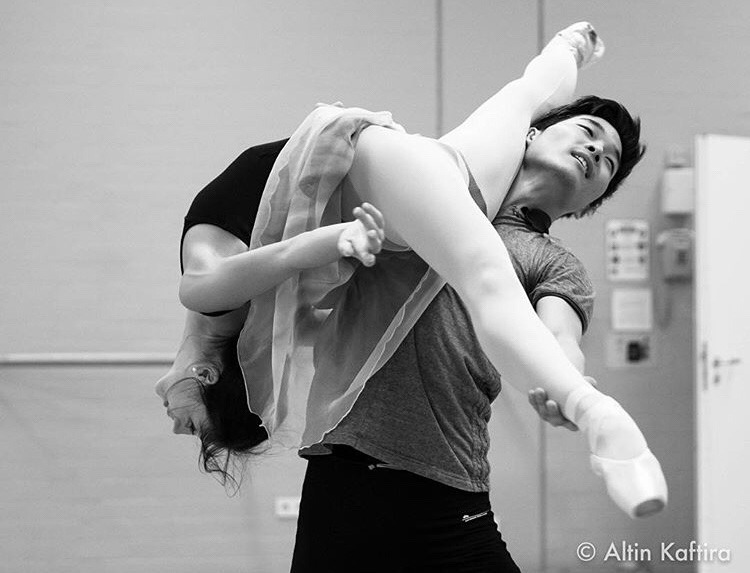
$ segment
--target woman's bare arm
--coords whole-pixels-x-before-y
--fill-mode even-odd
[[[374,255],[380,251],[383,238],[383,221],[379,211],[372,206],[366,204],[354,210],[355,220],[313,230],[280,242],[250,250],[235,236],[213,225],[196,225],[189,230],[183,243],[183,257],[184,271],[180,284],[180,300],[185,307],[195,312],[208,313],[239,308],[249,300],[290,277],[301,270],[318,267],[335,261],[342,257],[355,257],[367,266],[374,264]]]

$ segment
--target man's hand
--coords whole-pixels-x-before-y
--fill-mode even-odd
[[[384,218],[380,211],[368,203],[363,203],[360,207],[354,208],[353,213],[356,219],[350,222],[340,235],[337,244],[339,252],[342,257],[353,257],[358,259],[366,266],[371,266],[375,264],[375,255],[381,251],[383,241],[385,237],[384,228]]]
[[[537,388],[529,391],[528,396],[529,402],[537,412],[541,419],[555,427],[563,427],[572,431],[579,431],[577,425],[565,418],[557,402],[548,399],[547,392],[541,388]],[[594,378],[587,376],[583,378],[594,386],[598,385]]]

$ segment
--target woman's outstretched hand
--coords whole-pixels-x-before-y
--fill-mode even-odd
[[[354,257],[368,267],[375,264],[375,255],[381,251],[383,241],[385,237],[383,215],[379,210],[369,203],[363,203],[360,207],[356,207],[352,212],[356,219],[349,223],[339,236],[337,245],[341,257]]]

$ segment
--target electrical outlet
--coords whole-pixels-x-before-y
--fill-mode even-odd
[[[299,513],[300,497],[275,497],[275,515],[281,519],[289,519],[298,517]]]
[[[638,334],[610,333],[608,336],[606,353],[607,363],[607,367],[618,368],[640,366],[653,366],[654,362],[655,354],[653,342],[651,335],[646,333]]]

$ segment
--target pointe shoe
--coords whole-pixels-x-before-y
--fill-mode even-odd
[[[564,405],[564,412],[567,418],[577,424],[587,437],[591,453],[591,466],[593,471],[604,479],[608,493],[616,505],[632,517],[646,517],[663,509],[667,502],[667,485],[658,461],[648,448],[646,441],[636,424],[615,399],[601,394],[586,384],[571,392]]]
[[[604,458],[591,454],[591,465],[593,472],[604,479],[609,496],[620,508],[632,518],[647,517],[661,511],[667,504],[668,493],[667,486],[660,464],[648,447],[640,456],[627,460],[619,460]]]
[[[587,22],[578,22],[557,33],[548,45],[551,45],[557,42],[564,42],[567,47],[572,50],[576,58],[579,69],[583,69],[593,64],[603,57],[605,49],[605,45],[591,24]]]

